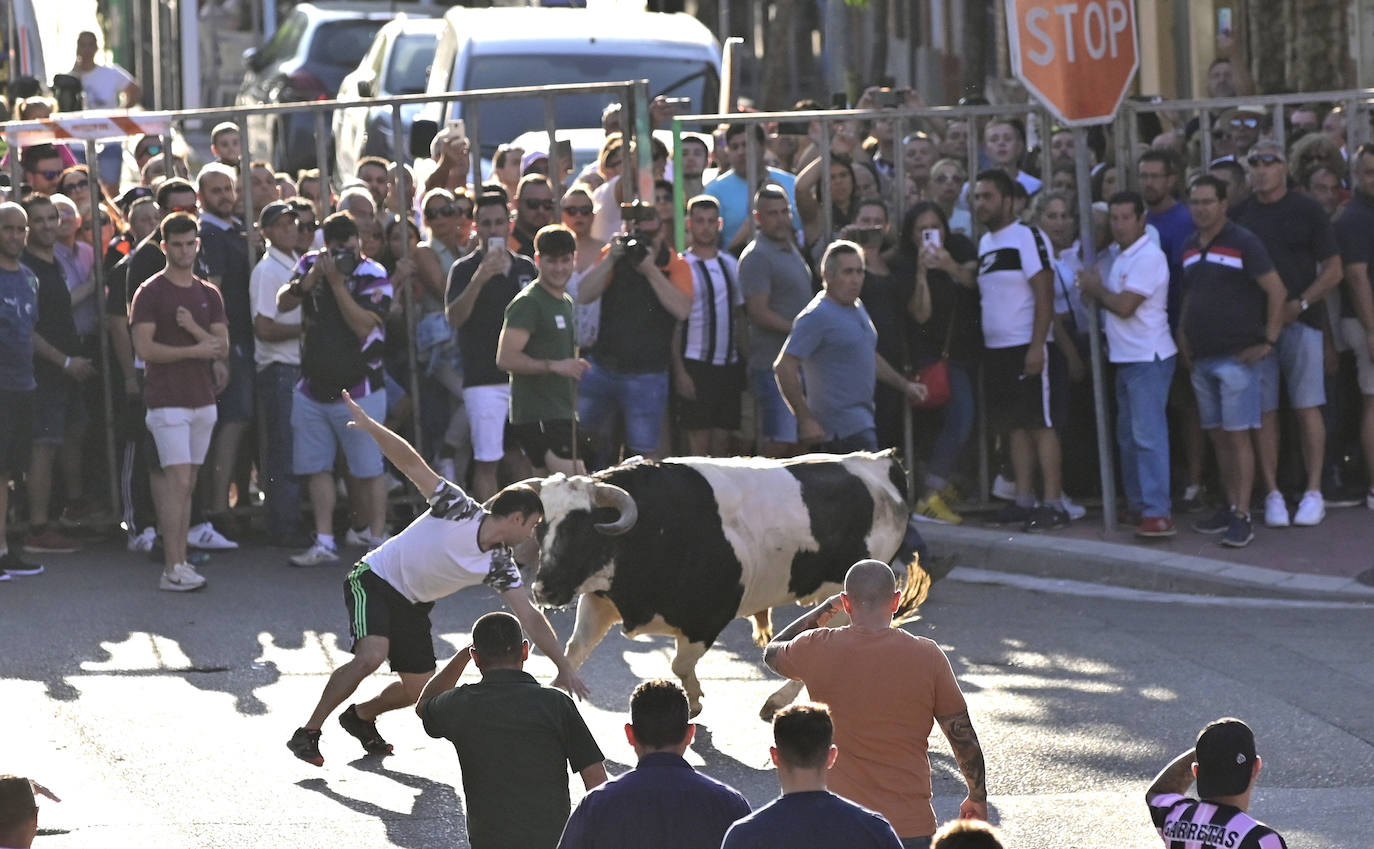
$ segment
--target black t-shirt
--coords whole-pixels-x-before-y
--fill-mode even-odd
[[[1365,264],[1368,271],[1374,272],[1374,238],[1374,198],[1360,191],[1356,191],[1335,222],[1334,229],[1344,265]],[[1342,300],[1341,316],[1356,318],[1351,297],[1347,297]]]
[[[204,264],[208,279],[217,284],[224,298],[230,340],[231,344],[251,354],[254,343],[253,320],[249,286],[252,267],[250,263],[246,237],[236,224],[230,229],[225,229],[212,222],[202,221],[199,230],[201,245],[199,255]]]
[[[51,263],[41,259],[26,249],[20,259],[21,263],[35,273],[39,282],[37,297],[37,316],[33,331],[47,342],[65,355],[72,356],[79,354],[78,336],[73,316],[71,298],[62,266],[55,261]],[[61,377],[62,371],[61,367],[35,354],[35,379],[41,383],[51,382]]]
[[[457,331],[465,387],[505,384],[509,376],[496,365],[496,353],[506,307],[515,296],[538,275],[532,260],[517,254],[511,254],[511,267],[507,274],[487,280],[477,297],[468,320]],[[455,262],[449,273],[445,302],[452,303],[465,291],[485,255],[483,251],[469,254]]]
[[[935,269],[927,272],[927,280],[931,295],[931,316],[924,324],[917,324],[905,310],[914,289],[917,269],[917,258],[902,251],[894,251],[886,259],[895,276],[901,283],[901,302],[909,331],[908,343],[913,366],[923,365],[940,358],[949,339],[951,360],[965,362],[975,362],[983,349],[979,295],[977,289],[962,286],[943,270]],[[945,245],[954,261],[961,265],[976,259],[976,248],[968,238],[958,233],[950,233]]]
[[[1259,276],[1274,270],[1275,266],[1260,240],[1247,229],[1229,220],[1214,239],[1206,245],[1200,243],[1199,234],[1194,233],[1185,244],[1182,256],[1185,295],[1183,325],[1194,359],[1233,355],[1248,347],[1265,341],[1267,297],[1256,281]]]
[[[1298,299],[1316,278],[1318,265],[1339,251],[1330,221],[1318,202],[1304,194],[1289,189],[1282,198],[1271,204],[1262,203],[1253,195],[1241,202],[1230,214],[1234,221],[1253,232],[1266,247],[1291,299]],[[1304,311],[1299,320],[1312,327],[1321,327],[1315,305]]]
[[[903,288],[895,274],[889,269],[889,274],[877,274],[866,269],[860,298],[877,333],[877,352],[895,368],[901,370],[906,365],[903,338],[906,328]]]
[[[422,710],[423,727],[431,737],[448,739],[455,747],[461,768],[468,829],[472,849],[555,849],[570,813],[567,769],[578,772],[604,759],[602,754],[571,698],[558,690],[541,686],[529,673],[513,669],[494,669],[483,672],[481,682],[457,687],[435,696]]]

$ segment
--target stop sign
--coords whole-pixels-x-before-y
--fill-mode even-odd
[[[1013,73],[1066,127],[1110,122],[1139,66],[1134,0],[1005,0]]]

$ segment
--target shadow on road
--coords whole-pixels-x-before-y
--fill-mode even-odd
[[[336,792],[323,777],[296,781],[298,787],[315,792],[355,812],[383,822],[391,846],[425,849],[429,847],[466,845],[466,823],[457,794],[450,785],[407,773],[388,769],[381,758],[365,757],[350,762],[349,766],[390,779],[418,791],[409,813],[400,813]]]

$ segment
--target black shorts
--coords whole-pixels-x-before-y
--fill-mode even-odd
[[[686,399],[674,393],[675,418],[679,427],[686,430],[702,430],[715,429],[734,430],[739,427],[741,419],[741,400],[745,379],[744,363],[729,365],[715,365],[685,358],[684,366],[694,385],[696,399]]]
[[[35,392],[31,390],[20,391],[0,390],[0,477],[13,479],[26,473],[29,467],[30,450],[32,441],[32,423]]]
[[[508,434],[513,437],[531,463],[538,467],[545,467],[546,452],[552,452],[555,457],[565,460],[571,461],[573,457],[573,424],[570,419],[528,422],[508,425]]]
[[[1025,358],[1030,345],[985,350],[983,360],[986,399],[990,415],[998,429],[1005,431],[1042,429],[1054,427],[1050,369],[1050,359],[1047,355],[1040,375],[1030,376],[1024,373]]]
[[[387,582],[375,574],[366,563],[359,562],[345,581],[344,598],[349,617],[350,631],[355,641],[349,651],[355,650],[358,641],[367,636],[381,636],[389,639],[388,661],[395,673],[430,673],[437,669],[429,615],[434,602],[412,603]]]

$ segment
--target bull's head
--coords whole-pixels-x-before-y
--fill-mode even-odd
[[[634,499],[625,489],[587,476],[567,477],[560,474],[544,479],[540,491],[545,510],[544,522],[539,530],[539,564],[533,588],[535,598],[543,604],[558,606],[569,605],[578,594],[608,589],[613,571],[616,538],[628,532],[636,523],[638,512]]]

